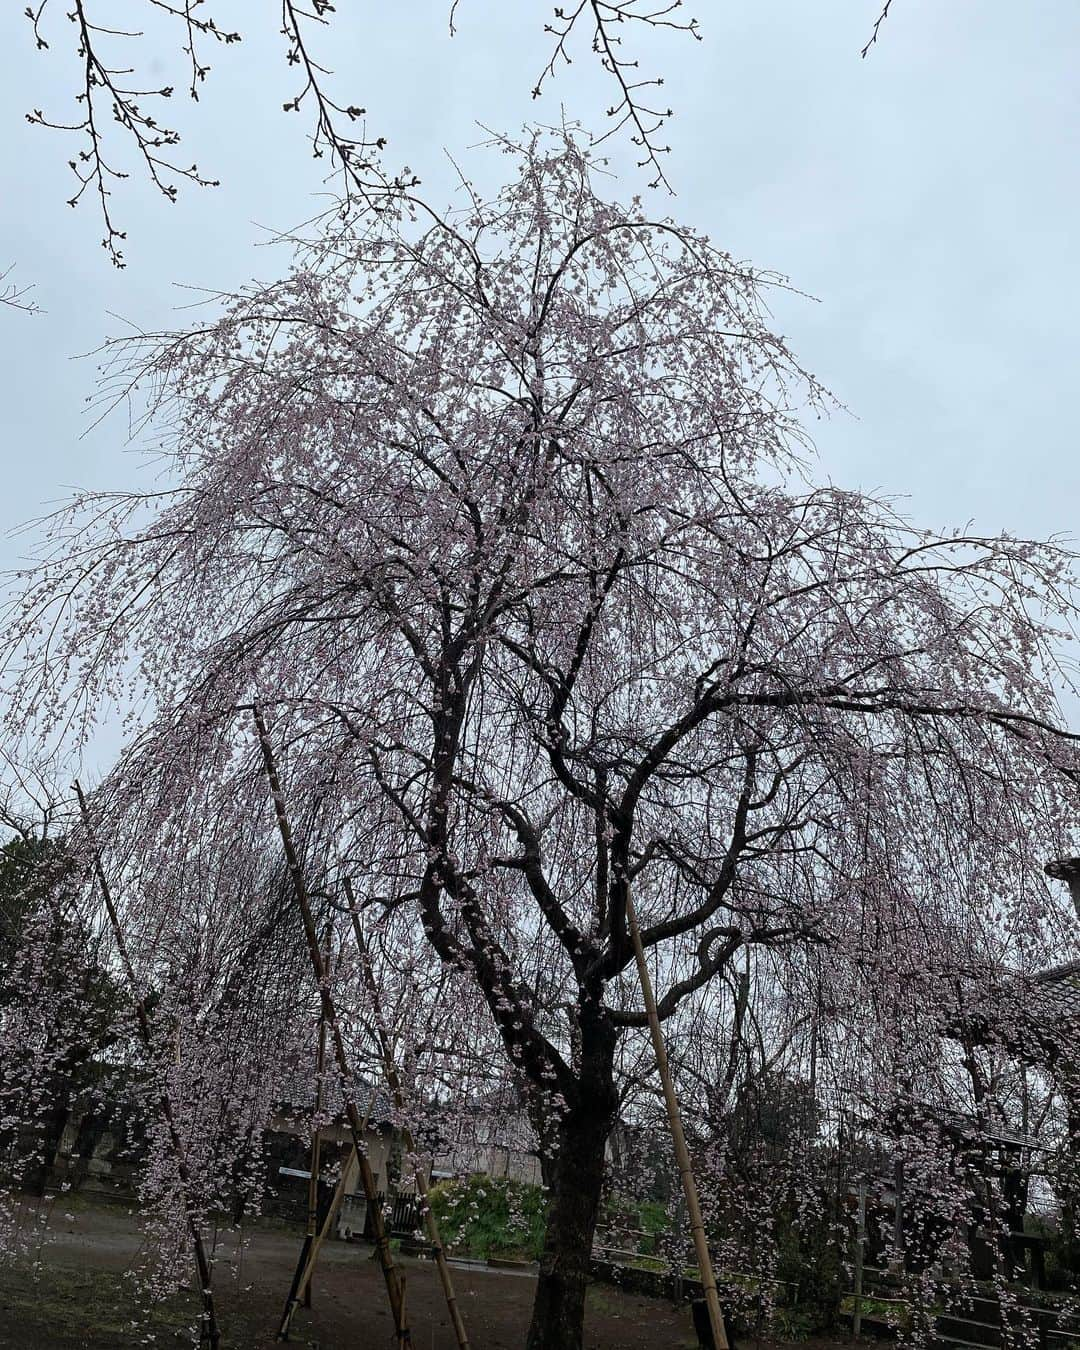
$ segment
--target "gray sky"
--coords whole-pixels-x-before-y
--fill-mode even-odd
[[[910,497],[907,509],[922,524],[1075,532],[1080,470],[1070,398],[1076,388],[1080,270],[1076,243],[1080,174],[1080,7],[1075,0],[1039,0],[1022,7],[965,0],[898,0],[869,59],[858,58],[880,4],[873,0],[810,4],[793,0],[715,0],[699,5],[704,42],[676,38],[642,52],[646,72],[661,70],[677,114],[667,133],[675,198],[654,192],[655,208],[702,230],[739,257],[782,272],[817,301],[778,295],[775,321],[802,359],[852,410],[813,427],[824,478]],[[305,120],[280,111],[292,91],[270,5],[219,2],[220,18],[241,15],[249,30],[243,45],[215,52],[202,104],[173,108],[187,133],[181,155],[224,180],[219,190],[188,189],[172,207],[140,180],[120,187],[114,206],[128,234],[126,272],[110,267],[91,203],[69,210],[71,144],[22,120],[34,105],[66,114],[76,72],[70,28],[61,22],[51,51],[37,54],[19,4],[6,4],[0,22],[5,77],[0,90],[0,270],[10,261],[47,312],[32,319],[0,310],[1,531],[33,516],[72,487],[128,485],[137,471],[119,418],[80,441],[95,363],[71,360],[130,322],[156,328],[182,323],[183,285],[226,288],[285,269],[281,250],[254,248],[269,228],[291,227],[317,209],[321,175],[304,142]],[[454,190],[444,146],[490,186],[507,161],[466,151],[481,137],[477,121],[504,131],[566,115],[597,126],[611,94],[585,49],[536,103],[528,95],[547,53],[545,0],[460,0],[458,37],[447,37],[447,0],[401,0],[337,20],[330,58],[342,100],[366,104],[374,128],[391,136],[389,159],[420,171],[428,197],[442,204]],[[646,191],[628,144],[618,141],[613,162],[626,185]],[[158,42],[159,79],[184,87],[179,54]],[[0,565],[14,564],[26,543],[3,537]]]

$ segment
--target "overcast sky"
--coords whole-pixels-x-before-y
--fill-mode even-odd
[[[703,40],[639,44],[645,69],[662,71],[677,116],[667,130],[674,198],[654,192],[655,210],[675,215],[739,257],[786,274],[815,300],[778,295],[775,321],[802,359],[852,410],[814,428],[822,478],[907,496],[909,513],[929,527],[965,523],[1037,534],[1075,530],[1080,468],[1074,425],[1080,284],[1077,244],[1080,8],[1075,0],[1034,0],[1024,7],[976,0],[898,0],[869,59],[859,60],[879,0],[700,0]],[[155,328],[183,323],[184,285],[226,289],[285,270],[282,251],[256,247],[269,230],[295,225],[319,207],[320,171],[307,152],[303,118],[280,111],[292,91],[269,3],[218,4],[219,20],[246,24],[244,44],[215,52],[202,103],[173,108],[186,134],[183,156],[224,181],[217,190],[188,189],[172,207],[138,179],[118,189],[114,209],[129,234],[126,271],[110,267],[91,203],[68,209],[70,141],[24,122],[32,106],[67,116],[78,70],[60,2],[52,47],[39,53],[15,3],[2,6],[0,271],[10,261],[46,312],[30,319],[0,309],[2,481],[0,527],[6,531],[78,485],[127,485],[137,470],[119,418],[82,440],[95,363],[71,360],[131,322]],[[442,151],[466,158],[471,175],[490,185],[507,161],[467,150],[482,137],[477,122],[505,131],[566,116],[599,126],[611,94],[585,49],[535,103],[528,94],[546,57],[546,0],[459,0],[457,38],[447,36],[447,0],[400,0],[338,17],[328,53],[342,101],[365,104],[374,129],[391,137],[388,158],[420,171],[429,200],[449,201],[454,177]],[[154,38],[154,78],[184,87],[180,54]],[[620,140],[612,158],[626,190],[646,188],[630,147]],[[11,566],[26,545],[5,535],[0,563]]]

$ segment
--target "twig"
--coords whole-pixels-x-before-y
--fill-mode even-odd
[[[879,38],[879,32],[883,24],[889,16],[892,0],[885,0],[883,7],[873,26],[872,34],[865,45],[861,50],[861,57],[865,59],[872,46],[876,44]]]
[[[0,273],[0,303],[14,309],[30,314],[35,314],[43,312],[39,306],[34,302],[25,298],[33,288],[32,284],[19,287],[13,282],[7,281],[13,269],[13,265]]]

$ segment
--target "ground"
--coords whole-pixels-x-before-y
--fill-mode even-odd
[[[139,1256],[143,1235],[124,1209],[51,1207],[47,1238],[30,1256],[39,1263],[36,1275],[31,1261],[0,1264],[0,1350],[120,1350],[189,1346],[195,1295],[183,1292],[148,1315],[140,1313],[125,1274]],[[216,1255],[216,1287],[223,1330],[223,1350],[270,1350],[300,1244],[297,1230],[260,1228],[239,1244],[234,1233],[219,1240]],[[335,1242],[324,1247],[314,1283],[313,1309],[297,1312],[291,1342],[311,1350],[376,1350],[393,1345],[392,1326],[380,1271],[368,1248]],[[646,1347],[688,1350],[696,1344],[688,1310],[598,1284],[589,1290],[585,1341],[590,1350],[637,1350]],[[524,1343],[534,1291],[531,1276],[474,1269],[455,1269],[455,1284],[474,1350],[518,1350]],[[454,1343],[434,1265],[402,1258],[414,1350],[453,1350]],[[28,1208],[23,1221],[31,1224],[36,1216]]]

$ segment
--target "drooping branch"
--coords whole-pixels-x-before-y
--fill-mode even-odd
[[[94,195],[106,231],[102,243],[116,267],[125,266],[122,245],[127,233],[115,221],[110,201],[117,185],[130,174],[120,166],[120,146],[126,141],[151,184],[170,202],[176,201],[181,183],[212,188],[218,181],[176,157],[182,133],[158,120],[156,107],[172,99],[174,86],[166,84],[139,86],[141,63],[131,50],[150,39],[137,27],[116,28],[99,18],[95,0],[73,0],[73,6],[62,14],[74,25],[81,78],[75,120],[57,119],[38,106],[26,115],[30,123],[74,135],[82,144],[69,165],[79,185],[68,203],[75,207],[88,190]],[[385,175],[378,160],[385,138],[354,134],[353,126],[364,121],[364,109],[335,101],[327,91],[328,70],[312,55],[306,24],[325,25],[334,7],[325,0],[314,0],[310,11],[290,0],[281,0],[280,31],[285,40],[287,65],[301,73],[302,86],[284,105],[285,111],[299,111],[307,104],[313,108],[312,152],[316,158],[327,157],[339,174],[343,198],[371,204],[416,185],[413,174]],[[211,68],[202,51],[207,44],[227,47],[240,42],[241,32],[219,26],[213,16],[201,10],[202,0],[142,0],[146,19],[180,28],[180,52],[188,64],[188,96],[197,101]],[[61,7],[52,0],[40,0],[25,10],[39,53],[49,49],[48,20]]]
[[[134,19],[120,29],[101,17],[96,0],[74,0],[71,9],[63,9],[56,0],[38,0],[25,9],[38,52],[47,52],[56,41],[48,24],[54,12],[72,23],[80,74],[74,118],[57,117],[38,106],[27,114],[28,122],[74,135],[80,146],[69,164],[78,184],[69,204],[76,205],[88,191],[94,196],[106,232],[102,242],[115,266],[123,267],[126,232],[113,217],[112,198],[117,186],[131,174],[123,165],[122,148],[132,149],[142,173],[167,200],[175,202],[181,185],[216,186],[219,181],[178,158],[181,130],[158,120],[158,108],[173,99],[175,86],[144,80],[139,48],[153,39]],[[367,132],[365,107],[333,97],[331,72],[315,52],[309,30],[326,30],[336,9],[328,0],[311,0],[310,9],[294,0],[280,0],[278,32],[284,41],[286,67],[298,75],[299,86],[283,103],[284,112],[311,111],[309,140],[314,158],[331,162],[345,206],[381,209],[391,198],[409,193],[420,181],[408,167],[389,173],[380,164],[387,137]],[[544,31],[555,38],[555,47],[533,90],[536,98],[561,63],[570,63],[569,46],[575,27],[591,25],[590,46],[619,94],[607,113],[612,125],[599,141],[626,129],[652,175],[652,184],[669,186],[660,158],[670,150],[657,139],[673,110],[653,107],[649,92],[663,86],[663,77],[637,78],[638,61],[624,54],[622,31],[636,26],[646,31],[677,30],[700,39],[697,20],[679,18],[682,0],[657,5],[654,0],[583,0],[572,10],[557,9]],[[211,72],[208,49],[239,44],[241,31],[220,25],[203,7],[204,0],[140,0],[146,21],[175,31],[189,98],[198,102]],[[454,33],[455,0],[449,25]]]
[[[194,1202],[191,1171],[186,1147],[177,1124],[173,1102],[167,1087],[162,1087],[158,1104],[167,1131],[181,1189],[185,1214],[194,1255],[202,1305],[201,1338],[213,1350],[218,1350],[221,1339],[212,1284],[212,1269]],[[139,985],[93,829],[88,802],[80,784],[76,781],[74,785],[83,824],[89,842],[94,873],[104,903],[117,952],[134,1006],[140,1037],[147,1052],[153,1049],[153,1040],[146,999]]]

